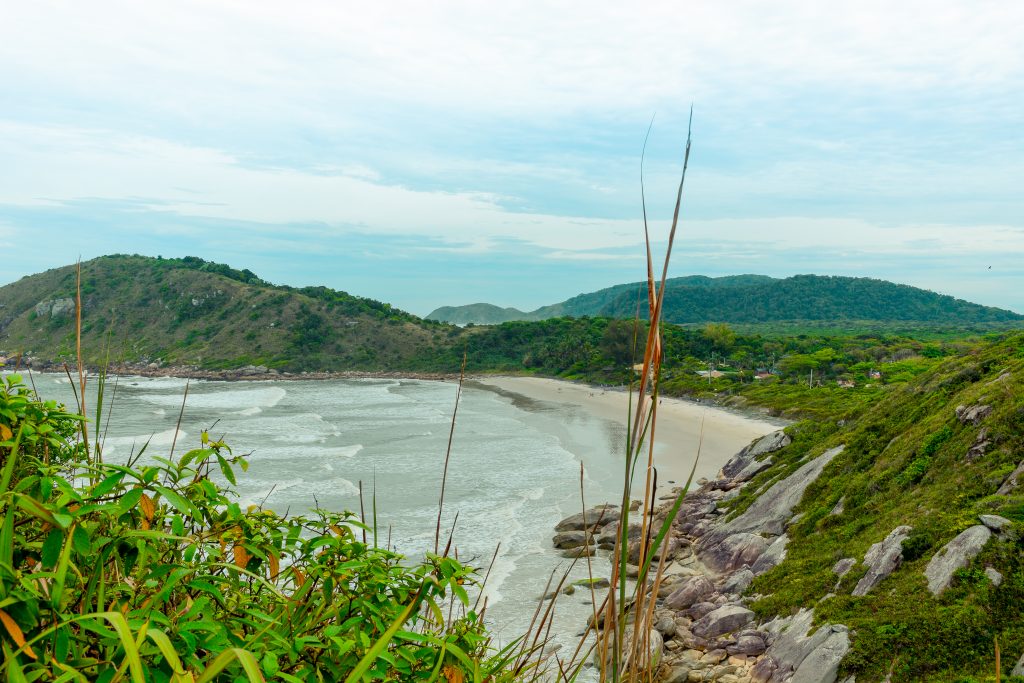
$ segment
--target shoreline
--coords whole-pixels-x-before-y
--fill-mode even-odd
[[[700,451],[691,487],[695,487],[700,479],[714,479],[723,465],[739,451],[753,440],[782,428],[790,422],[761,415],[745,415],[733,409],[663,396],[659,401],[655,440],[654,463],[659,472],[658,491],[684,485],[692,467],[694,454]],[[565,380],[537,377],[496,375],[472,377],[472,385],[499,393],[514,400],[517,396],[532,402],[569,404],[578,407],[594,417],[626,428],[629,392],[616,388],[599,387]]]

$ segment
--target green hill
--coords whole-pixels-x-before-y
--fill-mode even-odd
[[[250,272],[192,257],[170,259],[118,255],[99,258],[82,263],[83,348],[91,364],[100,364],[109,342],[111,361],[195,366],[212,369],[257,365],[283,370],[371,370],[414,369],[454,328],[424,320],[383,303],[322,287],[296,288],[272,285]],[[20,354],[46,361],[74,358],[75,266],[66,266],[30,276],[0,288],[0,354],[11,356]]]
[[[1024,316],[1007,310],[980,305],[917,288],[875,279],[832,276],[802,275],[779,279],[756,275],[741,275],[715,278],[695,276],[668,279],[664,316],[665,321],[680,324],[723,322],[734,324],[763,324],[783,321],[820,322],[888,322],[956,326],[1012,324],[1024,320]],[[512,308],[500,309],[483,304],[461,307],[446,307],[435,310],[426,318],[460,323],[491,324],[513,320],[539,320],[562,316],[599,316],[632,319],[640,302],[641,313],[646,310],[646,287],[644,283],[630,283],[576,296],[565,301],[525,313]]]

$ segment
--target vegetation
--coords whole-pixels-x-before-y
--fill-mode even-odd
[[[472,570],[442,552],[412,563],[366,539],[366,529],[352,514],[315,510],[311,516],[285,517],[260,507],[240,508],[230,487],[247,462],[204,434],[200,446],[176,458],[170,453],[118,465],[101,462],[101,448],[87,449],[80,437],[84,420],[36,397],[12,374],[0,387],[0,612],[3,673],[7,681],[209,681],[438,680],[529,680],[533,667],[515,646],[495,653],[466,591],[476,580]]]
[[[746,508],[763,486],[795,470],[808,456],[842,443],[847,447],[808,490],[797,512],[803,515],[790,529],[787,561],[757,579],[749,592],[764,596],[753,606],[762,616],[788,614],[793,609],[813,605],[819,623],[843,623],[851,628],[853,649],[844,662],[844,673],[868,680],[881,680],[892,667],[894,681],[960,681],[990,670],[996,637],[1005,653],[1003,676],[1008,674],[1024,646],[1024,487],[995,493],[1024,458],[1024,334],[1014,334],[992,339],[958,356],[940,359],[917,377],[890,388],[871,401],[847,412],[847,420],[808,420],[787,428],[795,443],[775,455],[776,463],[756,478],[727,508],[733,515]],[[967,569],[959,571],[953,585],[937,599],[929,592],[922,572],[935,552],[966,528],[979,523],[978,514],[1002,515],[1013,522],[1012,530],[991,541]],[[867,550],[900,524],[914,527],[903,547],[903,563],[895,573],[864,598],[849,595],[866,569],[861,565],[842,579],[837,589],[832,567],[842,557],[862,558]],[[953,409],[961,405],[988,405],[993,411],[979,424],[960,422]],[[979,439],[988,441],[981,456],[966,456]],[[997,587],[985,573],[986,568],[1000,572],[1004,581]],[[843,512],[833,512],[841,500]]]
[[[779,280],[756,274],[715,278],[692,276],[667,279],[663,320],[677,324],[719,322],[735,324],[812,324],[817,321],[862,326],[878,322],[954,327],[1016,323],[1024,320],[1024,316],[1006,310],[979,305],[913,287],[875,279],[832,276],[800,275]],[[479,304],[463,307],[444,307],[429,314],[427,318],[459,323],[491,323],[515,320],[539,320],[563,316],[598,316],[633,319],[639,303],[646,299],[646,283],[630,283],[576,296],[566,301],[526,313]]]

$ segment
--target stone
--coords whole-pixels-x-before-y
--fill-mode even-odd
[[[753,442],[730,459],[723,467],[719,474],[720,478],[740,482],[746,481],[771,465],[770,457],[758,461],[759,457],[786,447],[791,443],[791,438],[780,430],[762,437]]]
[[[686,610],[686,614],[695,621],[700,619],[717,608],[719,606],[715,603],[706,601],[696,603]]]
[[[845,558],[836,562],[832,568],[832,572],[841,578],[844,576],[856,565],[857,561],[855,558]]]
[[[730,655],[759,656],[766,650],[766,643],[760,636],[754,635],[742,635],[737,638],[737,642],[726,649]]]
[[[748,568],[742,568],[728,577],[721,587],[720,592],[728,595],[742,595],[747,589],[755,577],[754,572]]]
[[[933,595],[939,595],[948,587],[956,571],[968,565],[971,559],[979,553],[992,536],[991,530],[984,525],[975,525],[964,531],[948,543],[933,556],[924,571],[928,586]]]
[[[676,634],[676,625],[674,619],[668,616],[663,616],[655,623],[654,628],[657,631],[662,634],[663,638],[670,639]]]
[[[861,597],[866,595],[874,588],[897,569],[902,561],[902,545],[910,533],[912,527],[903,525],[896,528],[887,535],[885,539],[872,545],[865,555],[864,562],[868,567],[868,571],[860,580],[852,592],[853,596]]]
[[[688,676],[691,670],[690,666],[684,665],[677,665],[672,667],[667,675],[663,679],[662,683],[684,683],[688,680]]]
[[[612,522],[617,522],[621,516],[617,506],[611,505],[604,505],[595,507],[583,512],[572,515],[560,521],[555,527],[556,532],[591,530],[598,527],[602,527]]]
[[[700,558],[707,568],[721,574],[728,573],[745,566],[753,565],[760,556],[764,553],[768,546],[764,538],[754,533],[740,532],[722,538],[717,544],[707,547],[700,554]]]
[[[715,666],[720,663],[728,656],[726,650],[722,649],[715,649],[710,651],[709,651],[702,656],[700,662],[709,666]]]
[[[997,495],[1008,495],[1019,486],[1020,482],[1024,480],[1024,461],[1022,461],[1014,471],[1010,474],[997,491]]]
[[[994,532],[999,533],[1008,528],[1014,523],[1012,521],[1002,516],[983,514],[979,516],[979,520],[988,528]]]
[[[967,462],[973,462],[979,459],[985,455],[991,443],[988,438],[988,432],[987,428],[982,428],[979,432],[976,438],[966,455]]]
[[[596,554],[596,550],[594,546],[581,546],[576,548],[566,549],[561,551],[561,556],[570,559],[574,559],[593,556]]]
[[[593,542],[593,537],[583,531],[567,531],[555,535],[552,540],[554,547],[562,550],[580,547],[587,545]]]
[[[715,591],[714,585],[704,575],[695,575],[684,580],[680,585],[665,601],[665,607],[677,611],[686,609],[712,595]]]
[[[786,558],[786,549],[789,539],[788,534],[784,534],[774,540],[765,551],[754,563],[750,569],[755,576],[761,575],[780,564]]]
[[[845,496],[842,496],[832,509],[829,514],[832,516],[837,516],[842,514],[845,510]]]
[[[838,446],[823,453],[805,463],[793,473],[784,479],[775,483],[758,497],[748,509],[732,520],[709,531],[699,544],[698,551],[702,559],[704,553],[718,545],[729,536],[740,533],[766,533],[778,536],[784,532],[786,523],[793,515],[793,510],[802,498],[807,487],[818,478],[824,468],[838,455],[844,450],[844,446]]]
[[[653,629],[648,629],[647,648],[646,653],[638,653],[643,658],[638,664],[646,660],[649,669],[653,671],[657,671],[660,665],[664,652],[664,641],[662,635],[657,631]],[[633,629],[631,625],[625,629],[623,642],[628,643],[632,642],[633,636]],[[628,654],[624,659],[622,665],[624,670],[630,666]]]
[[[806,656],[798,666],[788,683],[835,683],[838,678],[838,669],[843,658],[850,649],[850,642],[848,630],[844,627],[833,626],[831,634],[819,645],[810,652]]]
[[[725,605],[708,613],[694,623],[692,630],[695,635],[706,638],[713,638],[740,629],[753,620],[755,615],[752,611],[737,605]]]
[[[986,567],[984,571],[985,575],[995,587],[999,587],[1002,583],[1004,578],[1002,574],[994,568],[990,567]]]
[[[992,412],[992,407],[988,405],[976,404],[970,407],[961,405],[955,409],[956,418],[963,424],[977,425]]]

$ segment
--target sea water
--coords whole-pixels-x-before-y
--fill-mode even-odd
[[[145,456],[167,455],[174,443],[176,455],[199,446],[202,430],[227,443],[235,454],[248,454],[249,471],[239,475],[237,489],[243,505],[260,505],[280,513],[303,514],[314,508],[359,511],[361,485],[367,516],[376,497],[378,540],[414,560],[433,548],[443,471],[458,387],[452,382],[391,379],[231,382],[191,380],[181,414],[186,379],[122,377],[107,383],[105,416],[101,432],[105,460],[122,463],[148,443]],[[582,494],[587,505],[620,501],[626,433],[620,422],[597,418],[576,405],[537,401],[471,383],[463,387],[454,428],[441,522],[442,547],[450,533],[461,560],[490,573],[485,588],[488,622],[499,643],[510,641],[527,631],[550,577],[556,582],[571,563],[552,547],[553,528],[560,519],[580,511]],[[570,655],[593,607],[587,589],[558,599],[553,641],[563,646],[560,656]],[[67,377],[36,374],[34,381],[41,397],[62,400],[73,409],[76,405]],[[593,575],[607,577],[611,567],[604,551],[590,561]],[[570,581],[588,577],[587,561],[581,559],[570,572]]]

